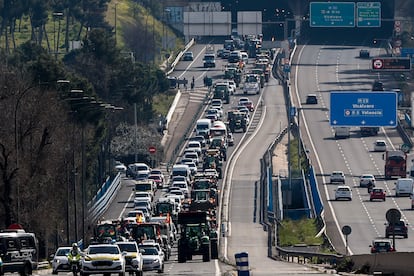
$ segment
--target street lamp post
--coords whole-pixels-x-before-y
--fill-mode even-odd
[[[115,41],[115,45],[117,45],[117,9],[118,1],[115,2],[114,13],[114,31]]]
[[[55,60],[57,59],[58,53],[59,44],[60,36],[60,21],[63,15],[63,13],[61,12],[55,12],[53,13],[54,23],[53,27],[54,31],[54,48]],[[58,28],[57,41],[56,38],[56,33],[55,28],[56,22],[56,18],[60,19],[59,20],[58,24]]]

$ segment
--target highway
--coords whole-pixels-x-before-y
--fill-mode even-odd
[[[344,238],[340,233],[341,226],[348,225],[353,228],[349,240],[349,254],[369,254],[369,245],[372,239],[384,235],[385,212],[390,208],[399,208],[404,219],[410,223],[409,239],[397,239],[397,251],[412,251],[413,247],[410,236],[414,219],[408,198],[394,198],[394,181],[383,181],[383,162],[381,153],[372,152],[372,143],[380,137],[386,139],[389,146],[398,147],[402,142],[395,129],[382,129],[378,137],[361,137],[356,130],[352,132],[350,139],[335,140],[329,122],[329,90],[369,90],[374,79],[380,78],[385,84],[390,76],[374,74],[369,70],[369,60],[357,58],[360,47],[346,46],[306,45],[297,49],[295,63],[299,66],[293,66],[291,82],[295,89],[292,90],[294,103],[300,110],[300,124],[305,146],[311,153],[313,164],[317,169],[320,188],[325,204],[325,218],[327,225],[327,233],[340,253],[345,253]],[[221,216],[225,225],[225,236],[220,239],[220,259],[205,263],[199,255],[186,263],[177,263],[177,250],[174,247],[172,258],[165,263],[165,275],[223,275],[227,272],[234,272],[234,254],[245,251],[249,253],[249,261],[252,275],[278,275],[324,274],[307,266],[276,261],[267,257],[267,234],[258,221],[258,208],[255,198],[258,191],[255,183],[259,178],[259,160],[269,145],[287,124],[286,107],[282,89],[277,80],[272,78],[260,95],[249,95],[256,105],[263,100],[251,117],[252,122],[247,132],[235,134],[235,146],[228,149],[228,160],[225,164],[227,173],[219,188],[223,191],[223,212]],[[203,83],[204,76],[216,78],[223,74],[223,61],[217,58],[217,67],[213,69],[205,69],[202,65],[202,58],[206,45],[198,44],[191,48],[195,57],[194,61],[179,62],[172,75],[189,80],[194,76],[196,85],[193,91],[188,84],[187,91],[181,87],[183,93],[187,93],[187,101],[178,105],[176,109],[184,114],[187,109],[195,109],[206,105],[205,97],[208,92]],[[117,219],[133,208],[133,181],[124,177],[119,193],[101,219]],[[370,202],[366,189],[358,187],[359,176],[363,173],[373,173],[377,178],[377,186],[386,188],[388,195],[386,202]],[[353,201],[332,201],[336,185],[329,183],[329,174],[334,170],[343,170],[346,174],[346,184],[353,187]],[[318,93],[319,105],[311,107],[303,104],[308,93]],[[238,99],[242,94],[235,94],[227,107],[236,106]],[[370,49],[372,53],[381,54],[380,49]],[[155,275],[157,272],[146,272],[145,275]],[[176,120],[190,120],[177,116]],[[216,50],[222,45],[214,44]],[[157,197],[165,191],[159,190]],[[175,133],[170,135],[181,135],[185,133]]]
[[[225,264],[229,262],[235,264],[234,253],[249,251],[251,271],[256,275],[271,275],[275,270],[292,275],[298,275],[306,273],[318,275],[318,271],[302,265],[274,261],[267,257],[267,234],[255,218],[258,214],[258,206],[255,206],[255,183],[259,178],[259,160],[267,148],[287,124],[286,111],[282,88],[275,79],[271,78],[261,95],[247,95],[252,99],[256,106],[262,96],[264,105],[256,107],[256,111],[252,114],[250,127],[246,133],[239,132],[234,135],[235,141],[235,146],[228,149],[228,160],[226,164],[228,172],[223,181],[230,192],[223,194],[224,200],[222,204],[227,206],[220,217],[225,217],[226,237],[220,240],[221,246],[220,255],[229,261],[224,262],[213,260],[207,263],[203,263],[200,256],[195,256],[193,260],[186,263],[177,263],[176,247],[174,248],[172,258],[166,262],[165,273],[169,275],[196,275],[222,275],[229,271],[235,271],[235,267]],[[189,91],[191,86],[187,85],[187,92],[181,87],[182,93],[189,93],[189,100],[184,104],[179,104],[178,110],[187,108],[191,105],[202,105],[207,91],[203,84],[203,79],[205,75],[216,78],[223,73],[222,68],[224,64],[222,60],[217,59],[217,67],[213,69],[205,69],[202,65],[202,58],[206,45],[197,44],[190,49],[194,54],[194,61],[180,62],[171,75],[181,79],[185,78],[190,81],[194,75],[195,81],[195,91]],[[121,217],[123,213],[133,208],[132,181],[124,177],[122,187],[117,197],[104,215],[105,219]],[[240,89],[236,95],[231,97],[231,103],[224,108],[237,106],[238,98],[242,95]],[[148,272],[144,275],[153,275],[157,272]],[[221,45],[216,44],[214,48],[219,49]],[[158,196],[164,191],[157,191]]]
[[[323,194],[326,212],[332,216],[325,216],[328,227],[328,234],[336,247],[341,253],[345,254],[345,240],[340,231],[345,224],[351,226],[352,232],[348,239],[350,254],[366,254],[370,252],[369,246],[372,240],[377,237],[384,237],[386,220],[385,215],[386,211],[391,208],[398,208],[402,213],[402,218],[409,223],[409,239],[396,238],[396,245],[397,251],[412,251],[414,246],[411,235],[413,228],[414,215],[410,208],[410,199],[406,197],[396,198],[394,188],[394,180],[384,181],[384,162],[382,158],[382,153],[373,152],[373,144],[376,139],[386,139],[389,148],[398,148],[403,143],[396,129],[381,129],[379,135],[374,137],[361,137],[356,128],[352,130],[350,139],[334,140],[334,133],[329,124],[329,92],[334,90],[345,91],[371,90],[373,81],[379,79],[389,88],[394,84],[391,74],[374,74],[370,69],[370,59],[360,59],[358,56],[361,46],[349,46],[344,43],[341,45],[306,45],[298,49],[297,65],[293,70],[296,76],[292,82],[297,88],[296,92],[297,104],[302,110],[301,119],[302,133],[312,138],[306,142],[306,147],[311,150],[315,162],[312,164],[318,168],[320,177],[318,178],[320,190]],[[353,196],[353,201],[333,201],[336,184],[329,184],[329,174],[334,170],[343,170],[346,175],[346,185],[352,186]],[[377,187],[383,187],[387,192],[386,202],[370,202],[367,188],[359,188],[359,176],[364,173],[373,173],[377,179]],[[308,93],[317,93],[319,100],[318,106],[308,106],[303,103]],[[373,57],[385,54],[381,49],[367,47]]]

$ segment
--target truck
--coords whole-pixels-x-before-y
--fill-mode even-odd
[[[379,127],[360,127],[360,130],[361,136],[375,136],[377,135],[379,131]]]
[[[407,175],[407,170],[406,166],[407,160],[407,154],[400,150],[389,150],[391,151],[386,151],[384,155],[383,154],[383,158],[385,161],[385,179],[389,179],[396,176],[401,178],[405,178]]]
[[[342,138],[349,138],[350,136],[350,128],[348,127],[334,127],[335,137],[335,139]]]
[[[178,215],[178,221],[180,232],[180,237],[178,241],[178,262],[183,263],[188,260],[192,260],[193,255],[202,255],[203,262],[208,262],[212,259],[218,259],[218,237],[216,227],[209,222],[207,212],[201,211],[190,211],[186,212],[180,212]]]

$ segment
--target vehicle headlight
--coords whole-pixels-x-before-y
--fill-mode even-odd
[[[155,259],[154,258],[153,263],[159,263],[159,259]]]
[[[87,254],[84,258],[85,261],[90,261],[93,259],[88,255]]]

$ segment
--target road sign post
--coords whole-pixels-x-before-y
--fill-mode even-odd
[[[386,218],[388,222],[391,226],[393,230],[392,233],[393,240],[393,244],[394,250],[396,249],[395,240],[395,224],[400,221],[401,217],[401,213],[398,209],[392,208],[386,211]]]
[[[348,92],[342,91],[332,91],[330,94],[330,125],[334,127],[351,127],[355,126],[360,127],[397,127],[397,93],[393,91],[382,92],[366,92],[362,91],[360,92],[352,91]]]
[[[342,227],[342,232],[345,236],[346,240],[346,250],[345,254],[347,257],[348,253],[348,236],[351,234],[352,230],[350,226],[346,225]]]

